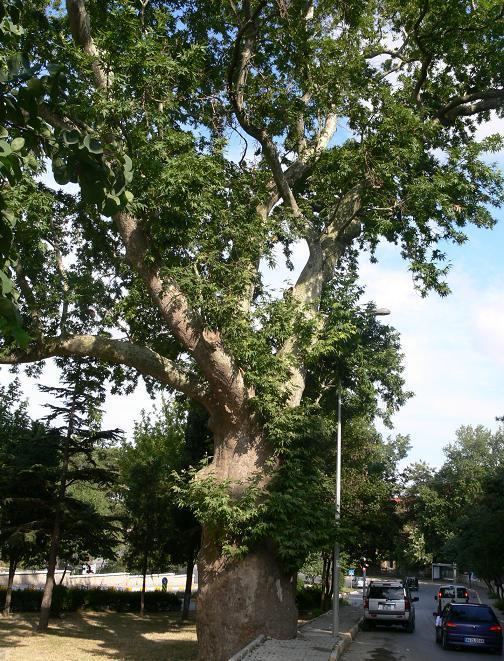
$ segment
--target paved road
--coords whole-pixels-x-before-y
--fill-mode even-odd
[[[414,634],[409,634],[398,628],[392,627],[379,627],[370,631],[360,631],[356,639],[351,645],[348,651],[342,657],[344,661],[447,661],[460,659],[460,661],[482,661],[486,659],[496,658],[482,651],[450,650],[443,651],[435,642],[434,619],[432,614],[435,608],[434,595],[437,587],[432,584],[420,584],[419,601],[415,603],[416,617],[416,626]],[[471,601],[478,602],[478,593],[471,591]],[[361,599],[361,595],[357,595],[355,599]]]

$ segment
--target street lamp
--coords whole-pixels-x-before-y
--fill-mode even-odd
[[[339,381],[338,387],[337,410],[337,434],[336,457],[336,473],[335,496],[335,521],[337,527],[340,520],[341,498],[341,418],[341,381]],[[332,629],[333,637],[337,638],[339,631],[339,590],[340,568],[340,549],[338,540],[336,540],[334,546],[333,569],[333,627]],[[375,308],[371,310],[371,316],[386,316],[390,314],[390,310],[386,308]],[[363,594],[365,594],[365,580],[364,578]]]

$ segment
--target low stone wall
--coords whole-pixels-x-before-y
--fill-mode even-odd
[[[143,577],[140,575],[124,573],[92,574],[70,574],[66,573],[62,583],[68,587],[77,587],[91,589],[104,589],[111,588],[119,590],[126,590],[137,591],[141,590]],[[162,573],[148,574],[146,578],[146,591],[162,590],[163,578],[167,579],[167,591],[174,592],[185,591],[186,574]],[[15,574],[13,585],[14,589],[43,589],[46,577],[46,571],[20,571]],[[6,586],[8,581],[8,572],[0,572],[0,586]],[[56,573],[56,584],[59,584],[64,571],[59,569]],[[194,573],[192,589],[196,590],[198,586],[196,572]]]

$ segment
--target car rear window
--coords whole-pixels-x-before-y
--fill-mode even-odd
[[[467,596],[467,592],[465,588],[461,587],[459,588],[457,588],[457,597],[460,598],[464,598]]]
[[[439,590],[439,596],[442,598],[453,598],[455,597],[455,593],[453,588],[441,587]]]
[[[375,586],[371,585],[369,589],[369,595],[368,595],[370,599],[379,599],[398,600],[404,598],[404,592],[403,588],[399,587]]]
[[[452,606],[449,616],[452,620],[459,622],[492,622],[496,621],[496,617],[491,609],[487,607],[470,607],[461,605],[459,606]]]

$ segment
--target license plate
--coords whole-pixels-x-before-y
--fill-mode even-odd
[[[481,638],[469,637],[465,637],[464,640],[464,642],[468,643],[479,644],[484,644],[485,642],[485,640]]]
[[[395,608],[396,607],[392,604],[379,604],[378,608],[380,609],[378,610],[394,610]]]

